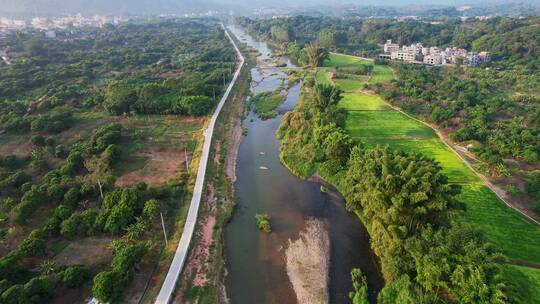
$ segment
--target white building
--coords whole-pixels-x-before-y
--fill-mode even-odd
[[[387,41],[384,45],[383,50],[384,48],[384,53],[388,53],[387,54],[399,51],[400,47],[400,45],[395,43],[392,43],[392,40],[387,40]]]
[[[439,54],[429,54],[424,56],[423,61],[424,64],[433,65],[439,65],[443,64],[443,57]]]
[[[397,60],[407,62],[411,62],[415,61],[416,55],[417,54],[407,51],[399,50],[401,51],[393,52],[391,54],[391,59],[393,60]]]

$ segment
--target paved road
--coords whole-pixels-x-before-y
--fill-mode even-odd
[[[173,260],[161,289],[155,303],[158,304],[168,304],[172,297],[179,277],[187,257],[189,247],[195,228],[204,185],[205,176],[215,123],[225,103],[229,96],[231,91],[239,76],[241,69],[244,64],[245,60],[234,41],[222,25],[228,38],[235,49],[240,60],[240,63],[231,82],[212,116],[209,124],[204,133],[204,144],[201,156],[192,198],[182,235]]]

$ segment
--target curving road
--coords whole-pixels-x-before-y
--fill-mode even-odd
[[[222,24],[224,31],[234,48],[240,60],[240,62],[232,80],[216,108],[211,118],[208,126],[204,133],[204,143],[202,152],[199,163],[196,180],[188,213],[181,238],[177,248],[172,262],[155,303],[158,304],[168,304],[172,297],[179,277],[187,257],[189,247],[195,228],[204,185],[205,176],[215,123],[225,103],[228,98],[245,62],[244,58],[231,36]]]

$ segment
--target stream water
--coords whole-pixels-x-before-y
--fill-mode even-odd
[[[289,239],[297,239],[308,218],[316,218],[324,221],[329,231],[330,243],[329,296],[330,303],[348,303],[348,292],[352,290],[350,279],[351,268],[360,268],[367,275],[371,302],[374,300],[383,283],[370,249],[368,234],[359,220],[345,210],[344,201],[340,194],[333,190],[323,194],[320,190],[320,183],[298,179],[287,170],[279,161],[279,142],[274,136],[284,113],[293,109],[300,94],[301,84],[289,88],[287,100],[277,109],[279,114],[275,119],[261,120],[252,111],[243,122],[248,131],[240,146],[237,161],[237,180],[235,184],[237,209],[233,218],[226,230],[227,277],[226,282],[227,295],[233,304],[297,303],[296,297],[286,271],[284,255]],[[252,80],[251,92],[255,93],[271,91],[282,84],[286,76],[282,68],[276,67],[275,60],[270,58],[271,51],[266,44],[255,39],[237,27],[232,26],[228,29],[237,37],[239,41],[260,52],[256,67],[251,70]],[[272,234],[261,233],[256,226],[255,213],[266,213],[271,216]],[[283,58],[289,68],[295,68],[287,58]]]

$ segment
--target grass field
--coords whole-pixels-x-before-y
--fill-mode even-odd
[[[393,78],[393,74],[392,70],[389,66],[379,65],[375,65],[373,75],[370,80],[369,83],[374,84],[392,80]]]
[[[440,140],[432,129],[390,108],[384,108],[385,104],[380,98],[366,94],[348,93],[339,105],[350,111],[347,118],[346,128],[355,140],[361,141],[368,146],[387,145],[400,150],[420,152],[432,157],[440,163],[444,172],[449,178],[450,182],[463,185],[462,192],[458,199],[466,204],[465,218],[482,229],[486,234],[490,242],[511,258],[540,262],[540,228],[533,223],[525,219],[516,212],[505,205],[488,189],[484,187],[478,177]]]
[[[323,67],[327,69],[332,68],[354,67],[358,67],[364,65],[373,65],[373,72],[369,80],[369,84],[374,84],[392,80],[393,78],[393,72],[389,66],[379,65],[374,65],[373,61],[356,57],[348,56],[339,54],[331,53],[329,59],[323,63]],[[349,80],[337,80],[336,82],[342,89],[342,90],[350,92],[351,91],[363,88],[363,84],[361,81]],[[351,82],[356,82],[356,84],[351,87]],[[340,83],[341,81],[344,85],[344,86]]]
[[[344,67],[357,67],[363,65],[373,65],[373,61],[356,57],[348,56],[339,54],[331,53],[329,57],[329,59],[325,60],[323,64],[323,67],[335,67],[333,68],[339,67],[337,68]]]
[[[534,288],[540,286],[540,269],[510,265],[503,269],[503,275],[517,286],[519,291],[518,297],[522,299],[522,303],[535,304],[540,304],[540,288]]]
[[[498,199],[493,192],[484,186],[480,180],[461,160],[457,155],[440,140],[432,129],[390,108],[380,97],[341,87],[346,92],[339,106],[349,111],[346,123],[347,130],[355,140],[361,141],[368,146],[387,145],[400,150],[421,152],[433,158],[439,162],[450,182],[460,184],[463,189],[457,198],[466,205],[465,219],[483,230],[488,240],[510,258],[532,261],[540,264],[540,227],[525,218]],[[364,60],[333,54],[329,61],[325,62],[325,66],[344,67],[359,64]],[[386,81],[392,79],[392,72],[390,68],[385,66],[376,66],[370,82]]]

